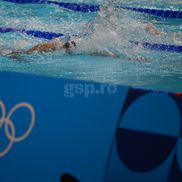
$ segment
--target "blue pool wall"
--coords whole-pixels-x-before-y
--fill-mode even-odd
[[[40,76],[7,72],[0,72],[0,79],[1,84],[0,93],[0,98],[1,102],[0,109],[0,180],[4,182],[16,181],[21,182],[30,182],[34,181],[55,182],[60,181],[60,177],[67,173],[81,182],[122,182],[120,181],[128,182],[132,181],[139,182],[182,182],[182,95],[180,94],[149,91],[120,86],[110,86],[110,90],[114,90],[114,93],[108,92],[100,93],[95,91],[88,95],[85,90],[74,89],[79,85],[85,88],[89,85],[99,90],[103,85],[98,83],[53,78]],[[26,103],[31,107],[35,117],[32,129],[26,137],[18,141],[15,138],[26,133],[32,114],[29,108],[15,107],[20,103]],[[9,149],[3,154],[9,145],[11,144]]]

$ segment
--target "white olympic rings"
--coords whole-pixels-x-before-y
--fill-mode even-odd
[[[0,151],[0,158],[6,155],[10,150],[15,142],[19,142],[25,139],[31,133],[35,123],[35,112],[33,107],[31,104],[23,102],[16,105],[10,110],[6,118],[6,108],[3,102],[0,100],[1,115],[0,120],[0,131],[4,125],[4,127],[6,136],[9,141],[9,143],[6,148],[2,151]],[[11,117],[15,111],[21,108],[23,108],[21,107],[27,108],[29,111],[31,115],[30,124],[28,129],[25,133],[18,137],[16,137],[16,130],[14,124],[11,119]]]

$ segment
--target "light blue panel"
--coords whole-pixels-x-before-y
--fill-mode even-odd
[[[179,136],[180,129],[181,125],[179,109],[173,99],[166,94],[151,93],[146,95],[142,96],[133,102],[124,115],[120,124],[120,127],[134,130],[147,132],[159,134],[164,135],[175,136]]]
[[[15,142],[10,150],[5,156],[0,158],[0,181],[5,182],[13,182],[11,181],[24,182],[40,181],[49,182],[58,182],[61,175],[66,172],[71,174],[81,181],[86,182],[99,182],[103,180],[106,164],[106,162],[120,112],[122,108],[128,89],[118,86],[115,94],[111,94],[111,89],[103,94],[94,93],[87,97],[85,94],[79,94],[81,91],[77,88],[71,90],[74,91],[74,97],[71,98],[65,97],[65,86],[68,84],[81,84],[85,86],[90,84],[99,89],[101,85],[100,84],[58,79],[13,73],[0,73],[0,98],[6,107],[6,119],[10,110],[17,104],[23,102],[30,103],[34,109],[35,113],[35,125],[29,135],[21,141]],[[13,131],[16,131],[15,136],[20,135],[27,130],[28,123],[27,118],[31,118],[28,110],[20,109],[15,111],[11,119],[13,124],[9,125],[9,137],[7,141],[12,141]],[[6,133],[4,125],[0,128],[1,134]]]
[[[147,172],[143,173],[145,172],[140,173],[134,172],[127,168],[121,161],[118,157],[118,155],[116,149],[116,145],[114,145],[113,150],[111,156],[110,165],[109,165],[107,174],[105,178],[105,182],[112,182],[110,181],[119,182],[142,182],[167,182],[169,171],[172,161],[172,159],[174,155],[174,150],[171,154],[167,160],[161,165],[155,169],[151,171]]]

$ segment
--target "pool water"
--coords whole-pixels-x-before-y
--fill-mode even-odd
[[[70,55],[57,52],[51,53],[45,53],[29,55],[22,55],[21,62],[5,56],[0,56],[0,71],[12,71],[57,77],[62,78],[87,80],[96,82],[118,84],[127,85],[140,88],[166,91],[169,92],[182,92],[182,54],[156,51],[145,50],[139,47],[132,47],[128,46],[128,41],[133,40],[156,43],[182,45],[182,20],[167,20],[157,17],[142,14],[125,10],[119,10],[113,14],[113,24],[108,23],[99,17],[98,13],[80,13],[67,10],[56,6],[32,4],[28,4],[24,5],[11,3],[0,1],[0,27],[12,27],[22,29],[27,29],[70,34],[78,34],[83,28],[86,23],[95,21],[99,22],[96,27],[96,31],[86,39],[79,51],[75,54]],[[0,49],[26,49],[30,48],[38,43],[45,42],[45,39],[36,38],[17,33],[0,33]],[[167,1],[160,0],[150,1],[144,0],[136,1],[123,0],[122,3],[128,6],[135,7],[157,8],[177,10],[182,10],[182,4],[179,0]],[[86,53],[96,49],[105,49],[105,48],[113,50],[120,54],[120,58],[114,58],[95,56],[91,56]],[[146,22],[152,23],[165,34],[158,36],[147,33],[142,27]],[[103,1],[95,0],[75,1],[74,2],[87,2],[103,4]],[[145,57],[148,61],[136,61],[135,58]],[[173,33],[178,33],[175,39]],[[71,2],[67,0],[66,2]]]

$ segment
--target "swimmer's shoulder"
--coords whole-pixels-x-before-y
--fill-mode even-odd
[[[54,38],[56,39],[52,39],[50,42],[50,43],[55,45],[57,47],[63,47],[64,43],[60,38]]]

